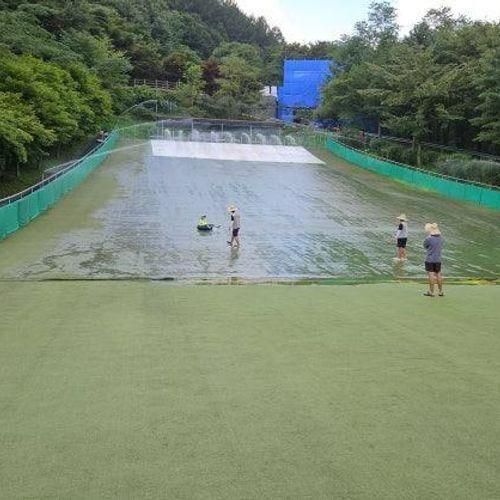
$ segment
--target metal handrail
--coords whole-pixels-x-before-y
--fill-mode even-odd
[[[140,86],[146,86],[151,87],[156,89],[169,90],[173,88],[175,89],[179,86],[179,82],[171,82],[167,80],[149,79],[133,79],[133,87]]]
[[[420,146],[424,146],[429,148],[458,153],[466,154],[472,156],[477,156],[487,158],[491,160],[496,162],[500,162],[500,156],[488,153],[459,148],[451,146],[429,142],[420,142]],[[390,141],[397,142],[403,144],[411,145],[414,143],[411,139],[396,137],[397,136],[380,135],[373,133],[365,133],[366,136],[375,139],[386,140],[384,141],[392,142]]]
[[[444,174],[440,174],[435,172],[399,162],[381,157],[377,155],[346,145],[339,139],[339,137],[332,134],[331,139],[338,142],[342,146],[351,150],[379,160],[399,166],[437,177],[467,185],[473,185],[497,191],[500,191],[500,187],[494,185],[481,183],[481,182],[462,179]],[[342,136],[350,140],[357,140],[346,136]]]
[[[169,116],[168,118],[164,118],[155,122],[147,122],[152,124],[161,122],[172,121],[182,121],[180,120],[188,121],[204,123],[205,122],[226,124],[229,123],[253,125],[254,124],[262,126],[268,126],[270,127],[275,126],[280,126],[283,124],[277,120],[273,121],[251,120],[232,119],[210,118],[205,118],[197,117],[195,118],[183,116]]]
[[[4,198],[0,200],[0,207],[11,204],[32,194],[65,174],[78,166],[90,156],[92,155],[102,148],[108,141],[111,138],[112,132],[106,139],[105,141],[97,145],[82,157],[74,161],[67,167],[55,173],[24,190]]]

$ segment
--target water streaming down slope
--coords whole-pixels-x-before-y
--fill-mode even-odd
[[[0,244],[0,278],[193,278],[214,279],[232,277],[253,279],[330,277],[365,280],[423,276],[422,227],[425,222],[437,220],[441,224],[446,242],[445,271],[448,276],[494,278],[499,276],[500,227],[498,214],[446,200],[438,196],[412,190],[351,166],[326,153],[318,153],[327,164],[321,165],[256,162],[154,157],[149,143],[137,146],[122,144],[126,149],[117,152],[76,191],[58,206],[23,230]],[[409,261],[403,265],[393,263],[395,217],[404,210],[410,219]],[[227,204],[238,203],[242,213],[242,249],[231,251],[227,245],[228,227]],[[220,227],[209,234],[199,234],[195,228],[197,218],[203,214]]]

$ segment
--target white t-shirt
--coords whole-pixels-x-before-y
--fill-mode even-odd
[[[400,223],[396,231],[396,238],[399,239],[408,238],[408,227],[406,222],[400,221]]]

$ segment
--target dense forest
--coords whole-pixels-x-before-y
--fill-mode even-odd
[[[404,37],[400,37],[396,10],[387,2],[373,2],[367,20],[356,24],[353,34],[330,46],[328,51],[336,61],[336,78],[331,80],[324,89],[322,106],[318,113],[320,117],[339,118],[376,132],[379,128],[382,133],[409,139],[414,143],[412,149],[404,148],[381,141],[373,141],[373,147],[381,149],[380,153],[397,160],[423,166],[433,165],[444,173],[455,174],[465,166],[454,157],[458,169],[451,169],[419,145],[429,142],[500,155],[500,23],[472,21],[462,16],[455,17],[448,8],[432,10]],[[497,165],[496,183],[500,183],[500,173]]]
[[[227,116],[240,116],[259,99],[259,92],[264,83],[276,83],[280,77],[281,55],[284,41],[279,29],[269,27],[263,18],[249,17],[242,13],[233,0],[54,0],[36,1],[0,0],[0,175],[9,176],[24,171],[23,166],[35,167],[47,156],[112,125],[116,116],[132,105],[155,95],[146,88],[133,88],[129,83],[135,78],[178,82],[178,86],[168,95],[169,99],[194,113]]]

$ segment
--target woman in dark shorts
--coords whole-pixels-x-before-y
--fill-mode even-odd
[[[443,239],[437,223],[429,223],[425,225],[425,230],[428,234],[423,245],[426,251],[425,268],[428,275],[429,285],[429,290],[423,294],[429,297],[434,297],[435,286],[437,283],[438,290],[438,294],[440,297],[444,297],[443,286],[443,280],[441,270],[442,264],[441,259],[442,257]]]
[[[397,219],[398,221],[398,225],[395,234],[397,246],[397,256],[396,260],[401,261],[407,260],[407,254],[406,250],[408,235],[408,221],[405,214],[401,214]]]

